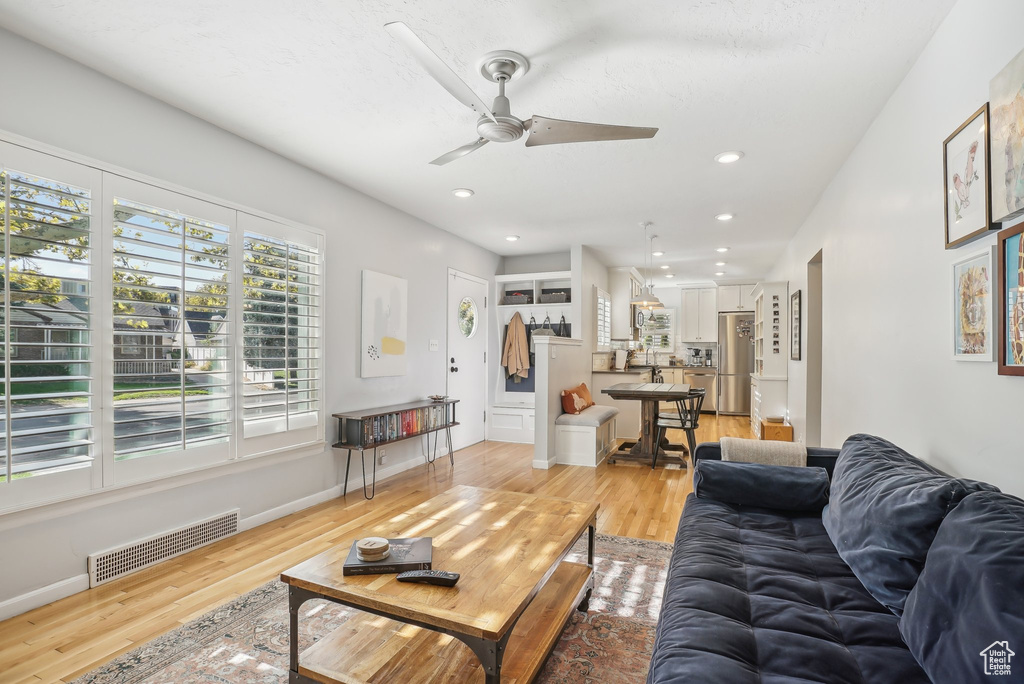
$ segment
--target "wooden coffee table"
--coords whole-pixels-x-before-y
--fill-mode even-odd
[[[525,683],[533,680],[575,608],[586,612],[593,587],[593,559],[597,504],[465,486],[457,486],[358,536],[433,537],[433,567],[461,574],[458,584],[451,588],[397,582],[394,575],[342,576],[342,566],[349,551],[351,539],[284,572],[280,578],[289,585],[290,639],[290,682],[354,683],[359,682],[506,682]],[[299,654],[297,647],[299,607],[311,598],[322,598],[357,609],[361,612]],[[589,541],[587,565],[564,561],[567,552],[587,532]]]

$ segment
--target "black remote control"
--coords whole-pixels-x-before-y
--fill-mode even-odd
[[[449,572],[437,570],[419,570],[403,572],[397,575],[397,580],[403,582],[416,582],[448,587],[454,586],[460,577],[458,573]]]

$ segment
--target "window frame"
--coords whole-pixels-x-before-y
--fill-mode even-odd
[[[241,323],[242,230],[238,224],[243,214],[288,235],[296,231],[315,237],[320,253],[320,299],[327,290],[325,231],[254,209],[0,130],[0,166],[89,189],[92,203],[90,244],[93,254],[90,269],[92,312],[90,332],[92,349],[92,402],[93,445],[91,466],[0,483],[0,517],[39,509],[89,497],[100,502],[133,494],[116,494],[117,490],[144,491],[137,487],[149,483],[146,488],[173,486],[172,482],[199,481],[220,475],[223,468],[249,469],[255,457],[273,457],[272,462],[320,453],[326,445],[326,397],[323,392],[324,364],[324,328],[318,328],[317,351],[320,362],[321,391],[315,426],[299,435],[293,431],[269,445],[266,440],[243,448],[240,401],[242,384],[237,365],[241,357],[238,353],[232,363],[232,396],[233,430],[229,441],[114,463],[113,440],[113,349],[112,236],[113,216],[112,193],[116,188],[133,188],[139,192],[125,198],[229,225],[230,239],[229,304],[233,313],[228,334],[233,348],[242,344]],[[197,207],[214,207],[231,219],[223,221]]]

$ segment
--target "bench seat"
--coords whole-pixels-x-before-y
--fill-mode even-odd
[[[559,464],[595,467],[613,451],[616,445],[615,432],[615,418],[619,412],[615,407],[594,405],[577,414],[562,413],[555,421],[555,461]]]

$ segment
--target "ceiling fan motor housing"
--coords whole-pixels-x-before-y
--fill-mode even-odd
[[[479,136],[493,142],[511,142],[519,139],[524,133],[525,128],[522,121],[510,113],[510,104],[508,98],[500,94],[493,102],[492,111],[495,121],[483,115],[478,119],[477,130]]]

